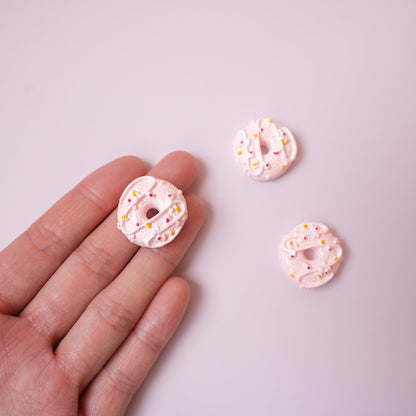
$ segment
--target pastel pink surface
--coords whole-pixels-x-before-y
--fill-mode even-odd
[[[297,283],[301,288],[313,288],[321,286],[333,278],[337,270],[342,259],[343,252],[338,238],[333,235],[325,225],[318,223],[313,223],[309,222],[300,224],[287,234],[283,238],[279,248],[279,258],[281,266],[285,273]]]
[[[234,154],[238,163],[246,175],[256,180],[265,181],[275,179],[287,171],[296,157],[297,151],[297,147],[296,142],[290,130],[273,121],[265,118],[251,121],[245,129],[239,131],[236,136],[234,142]]]
[[[0,181],[2,193],[0,239],[2,248],[27,227],[58,198],[92,170],[122,154],[136,154],[151,166],[170,151],[184,149],[197,156],[201,171],[191,190],[207,202],[208,216],[204,229],[174,274],[185,277],[191,287],[191,300],[185,319],[127,411],[127,416],[227,416],[278,415],[291,416],[412,415],[415,409],[416,339],[416,281],[414,272],[416,147],[414,113],[416,106],[415,1],[353,0],[347,2],[286,0],[142,2],[76,1],[67,2],[0,2],[0,110]],[[282,236],[295,225],[311,218],[328,226],[341,240],[345,257],[335,277],[318,290],[301,290],[281,272],[277,252]],[[236,163],[232,148],[236,132],[250,121],[266,115],[289,126],[298,142],[298,155],[288,174],[266,183],[246,178]]]
[[[165,180],[158,179],[151,176],[144,176],[136,179],[127,186],[120,199],[117,216],[118,218],[118,227],[128,239],[138,245],[153,248],[157,248],[165,245],[174,240],[181,230],[188,216],[186,202],[181,191],[172,184]],[[150,218],[152,211],[157,214]]]

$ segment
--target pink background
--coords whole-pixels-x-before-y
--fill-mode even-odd
[[[208,202],[209,213],[206,227],[178,270],[191,284],[192,298],[186,319],[128,409],[127,415],[281,415],[290,416],[411,415],[416,405],[415,264],[415,176],[416,5],[414,1],[209,1],[120,2],[112,1],[1,1],[0,6],[0,184],[2,193],[0,247],[4,247],[66,191],[93,169],[122,154],[136,154],[153,164],[169,151],[185,148],[200,160],[201,173],[192,190]],[[277,249],[281,236],[297,224],[309,220],[325,222],[344,243],[345,259],[335,279],[318,290],[301,290],[282,274],[278,264]],[[273,182],[259,183],[243,176],[232,156],[233,135],[251,119],[270,116],[291,129],[299,141],[299,159],[285,175]]]

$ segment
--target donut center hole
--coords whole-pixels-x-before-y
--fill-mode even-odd
[[[303,251],[303,253],[304,257],[308,260],[313,260],[315,257],[315,250],[312,248],[310,248]]]
[[[157,215],[159,212],[160,211],[155,208],[151,208],[147,210],[146,215],[147,219],[150,219]]]
[[[269,146],[266,143],[262,142],[260,144],[260,149],[262,154],[267,154],[270,150]]]

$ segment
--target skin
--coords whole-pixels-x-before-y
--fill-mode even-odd
[[[168,155],[148,172],[140,159],[130,156],[117,159],[92,173],[61,199],[26,231],[0,253],[0,415],[40,415],[47,416],[86,415],[115,416],[123,414],[130,401],[180,322],[189,300],[189,286],[181,277],[169,277],[203,225],[206,210],[201,200],[194,195],[185,193],[189,214],[188,220],[177,238],[171,243],[159,249],[140,248],[129,242],[116,226],[116,209],[121,192],[133,179],[147,174],[167,180],[185,192],[195,178],[198,169],[195,159],[186,152],[175,152]]]

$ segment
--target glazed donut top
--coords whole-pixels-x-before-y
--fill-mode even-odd
[[[185,199],[181,193],[183,192],[167,181],[149,176],[144,176],[136,179],[127,186],[120,199],[117,216],[118,220],[118,227],[125,235],[128,239],[138,245],[153,248],[160,247],[172,241],[177,236],[181,229],[187,218],[187,208]]]
[[[343,252],[338,239],[329,230],[327,226],[319,223],[303,223],[294,228],[292,231],[284,236],[279,250],[280,258],[280,262],[284,271],[298,283],[302,287],[312,288],[320,286],[330,280],[334,275],[339,266]]]
[[[246,128],[238,132],[234,141],[234,151],[237,161],[247,176],[260,181],[266,181],[274,179],[283,174],[289,168],[296,156],[297,152],[297,147],[296,142],[290,130],[269,119],[260,119],[250,122]]]

